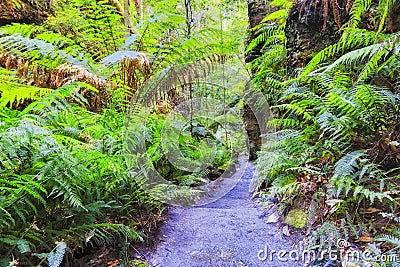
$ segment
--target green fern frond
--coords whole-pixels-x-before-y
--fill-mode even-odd
[[[365,80],[368,76],[378,68],[382,68],[381,64],[385,65],[392,62],[392,57],[394,61],[395,60],[399,60],[392,53],[397,53],[400,49],[399,42],[400,38],[395,34],[383,42],[374,44],[358,49],[352,51],[347,53],[328,66],[325,70],[325,72],[329,72],[336,68],[344,66],[348,68],[358,66],[362,64],[366,64],[364,68],[360,73],[358,83],[360,83]]]
[[[325,62],[329,59],[338,56],[347,51],[351,51],[356,49],[360,49],[377,43],[377,41],[388,38],[388,35],[380,34],[363,29],[353,28],[349,28],[345,30],[338,43],[336,43],[325,48],[321,51],[316,54],[302,71],[300,75],[302,78],[306,76],[316,69],[319,65]]]
[[[52,69],[63,63],[68,63],[81,66],[84,65],[80,61],[62,50],[60,50],[52,44],[36,39],[32,39],[22,36],[18,34],[13,35],[0,37],[0,51],[1,51],[30,59],[35,59],[36,61],[39,59],[43,59],[41,62],[46,66]]]
[[[350,176],[350,177],[354,175],[359,166],[357,161],[362,157],[365,155],[363,151],[357,150],[359,151],[353,151],[343,157],[339,160],[337,162],[335,165],[334,177],[346,177]]]
[[[59,242],[53,250],[48,254],[47,259],[49,266],[50,267],[58,267],[60,266],[62,262],[67,248],[67,244],[64,242]]]
[[[35,33],[42,30],[43,27],[37,25],[31,24],[27,24],[14,23],[0,27],[0,35],[8,35],[19,34],[24,37],[30,38]]]
[[[379,18],[379,25],[377,30],[378,32],[382,32],[386,23],[387,18],[388,20],[389,14],[390,12],[397,1],[398,0],[380,0],[378,5],[376,17]]]
[[[285,22],[288,15],[288,11],[285,9],[282,9],[278,10],[269,14],[263,19],[262,24],[263,22],[272,21],[276,21],[282,23],[284,23]]]
[[[130,240],[143,240],[142,234],[138,232],[133,230],[126,225],[118,224],[102,223],[100,224],[91,224],[78,226],[70,229],[59,230],[55,230],[47,229],[46,231],[47,233],[63,237],[61,236],[69,236],[74,238],[68,241],[81,245],[82,243],[86,244],[90,243],[101,246],[114,243],[119,240],[126,240],[126,238]]]
[[[23,103],[27,100],[34,100],[32,101],[38,100],[45,96],[49,94],[54,91],[52,89],[35,87],[14,82],[0,81],[0,95],[1,93],[0,102],[0,106],[18,107],[19,105]]]
[[[257,37],[252,40],[246,49],[246,52],[249,52],[255,48],[262,44],[264,46],[267,41],[271,39],[284,39],[285,34],[282,34],[284,29],[284,26],[277,24],[270,24],[272,25],[267,25],[263,26],[255,32],[255,34],[259,34]]]
[[[372,2],[372,0],[355,0],[353,4],[350,13],[351,17],[350,21],[350,25],[354,27],[357,27],[359,22],[361,21],[361,18],[364,12],[369,9],[370,6]]]
[[[379,242],[386,242],[396,247],[394,248],[397,250],[399,250],[400,248],[400,238],[398,236],[390,235],[382,235],[375,238],[375,240]]]
[[[302,100],[295,103],[282,104],[275,107],[287,112],[287,114],[291,113],[295,114],[300,117],[306,121],[310,121],[314,120],[314,116],[309,108],[312,105],[309,105],[313,102],[309,100]]]

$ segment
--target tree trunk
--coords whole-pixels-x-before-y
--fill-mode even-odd
[[[191,0],[184,0],[185,11],[186,17],[186,34],[188,38],[191,36],[192,29],[193,23],[193,18],[192,5]]]
[[[131,6],[130,0],[124,0],[124,14],[123,12],[124,20],[124,24],[127,30],[126,36],[125,37],[126,39],[130,36],[132,27],[131,16],[130,8]]]
[[[43,21],[47,16],[50,10],[50,1],[47,0],[43,1],[15,0],[0,0],[0,26],[16,22],[23,23],[38,23]]]
[[[124,0],[125,7],[123,7],[119,0],[109,0],[109,4],[115,7],[115,8],[119,13],[122,16],[124,24],[129,31],[129,34],[133,34],[135,33],[132,22],[130,19],[130,1]],[[129,10],[128,9],[129,17],[127,17],[127,13],[126,6],[128,6]]]
[[[270,5],[264,0],[259,0],[255,2],[251,2],[248,4],[248,8],[249,26],[251,30],[253,28],[260,24],[261,21],[269,14],[278,10],[278,7],[275,7]],[[260,45],[251,51],[247,54],[246,55],[245,61],[248,63],[262,55],[261,54],[261,52],[262,44],[260,44]],[[251,31],[250,30],[250,35],[248,38],[248,43],[249,43],[258,36],[258,35]]]
[[[141,0],[134,0],[135,9],[136,9],[135,17],[140,21],[142,20],[142,5]]]
[[[122,5],[119,0],[109,0],[109,3],[116,8],[116,10],[121,14],[119,15],[124,16],[124,9]]]
[[[257,153],[260,149],[262,144],[261,131],[255,115],[249,105],[245,103],[243,110],[243,118],[247,135],[247,143],[249,151],[249,156],[250,160],[255,160],[257,157]],[[266,4],[264,0],[260,0],[253,2],[248,3],[248,9],[249,25],[250,29],[258,25],[262,20],[268,13],[268,9]],[[245,61],[248,63],[260,56],[261,56],[261,52],[262,44],[245,55]],[[254,33],[250,31],[251,33],[249,37],[248,44],[252,40],[257,37]]]

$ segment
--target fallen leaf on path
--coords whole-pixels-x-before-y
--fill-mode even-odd
[[[224,251],[221,251],[220,256],[221,259],[228,259],[231,255],[232,254]]]
[[[107,266],[110,267],[114,267],[120,265],[120,262],[117,260],[113,260],[115,261],[111,261],[107,262]]]
[[[288,226],[284,226],[282,230],[283,234],[288,237],[290,236],[289,226],[288,228]]]
[[[266,223],[277,223],[279,220],[279,215],[275,212],[276,213],[272,213],[267,219]]]
[[[373,237],[369,236],[364,236],[366,235],[362,236],[358,239],[362,242],[369,243],[373,241]]]
[[[372,207],[371,207],[367,209],[360,209],[360,213],[359,211],[360,214],[365,214],[376,213],[382,211],[382,210]]]

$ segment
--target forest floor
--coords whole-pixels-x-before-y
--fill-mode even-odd
[[[260,253],[260,250],[277,251],[282,250],[289,251],[293,249],[299,236],[294,235],[287,237],[282,233],[281,224],[281,219],[274,223],[267,223],[268,218],[274,217],[276,209],[272,208],[268,209],[262,207],[252,199],[249,190],[249,186],[254,173],[255,166],[239,158],[235,175],[243,175],[236,186],[227,194],[213,203],[198,207],[183,208],[179,207],[171,207],[169,211],[169,218],[161,229],[160,239],[155,249],[146,255],[148,263],[153,267],[195,267],[216,266],[220,267],[229,266],[256,266],[285,267],[302,266],[301,262],[286,261],[278,260],[277,254],[273,254],[271,262],[271,253]]]

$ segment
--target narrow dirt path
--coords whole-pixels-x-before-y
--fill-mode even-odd
[[[170,209],[170,218],[161,230],[162,236],[159,244],[153,252],[147,256],[149,262],[152,267],[204,267],[209,266],[224,267],[255,266],[288,267],[301,266],[300,262],[278,260],[278,255],[274,254],[271,261],[270,257],[262,262],[258,256],[265,257],[265,254],[259,254],[260,250],[268,249],[277,251],[282,250],[290,251],[293,247],[293,241],[283,236],[281,231],[276,224],[266,224],[269,213],[250,199],[249,187],[254,171],[253,163],[244,164],[240,161],[236,168],[247,168],[238,184],[226,195],[213,203],[199,207],[183,208],[174,207]],[[235,175],[239,175],[244,172],[237,171]]]

